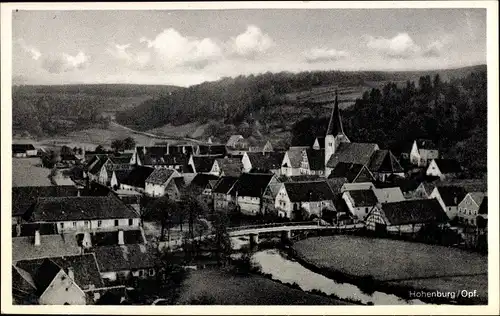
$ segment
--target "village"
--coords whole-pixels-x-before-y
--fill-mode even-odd
[[[157,278],[165,259],[158,254],[183,252],[183,244],[217,235],[215,214],[225,214],[229,218],[223,229],[230,237],[247,236],[252,247],[259,244],[259,233],[276,232],[288,240],[310,231],[342,234],[342,229],[374,239],[387,238],[442,245],[483,253],[487,251],[488,202],[486,179],[467,179],[462,175],[464,170],[456,160],[442,158],[436,146],[429,140],[416,139],[398,154],[373,143],[351,142],[343,129],[337,96],[330,117],[326,135],[316,135],[314,143],[277,150],[270,141],[250,142],[241,135],[233,135],[224,144],[209,139],[204,143],[170,142],[149,146],[137,144],[131,149],[112,150],[64,147],[51,167],[50,184],[42,186],[12,186],[12,253],[13,295],[16,304],[68,305],[103,304],[105,299],[115,304],[126,302],[131,279],[144,280]],[[12,144],[13,161],[31,159],[48,160],[49,153],[30,144]],[[199,268],[203,266],[191,258],[189,262],[184,261],[181,266]]]

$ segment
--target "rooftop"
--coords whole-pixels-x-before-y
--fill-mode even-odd
[[[319,201],[329,200],[333,200],[334,194],[329,186],[326,181],[312,181],[310,182],[288,182],[284,183],[285,188],[287,192],[288,196],[292,202]]]
[[[436,199],[424,199],[422,200],[409,200],[400,202],[388,203],[382,204],[382,209],[386,217],[391,225],[399,225],[423,223],[438,222],[446,222],[448,219],[439,203]]]

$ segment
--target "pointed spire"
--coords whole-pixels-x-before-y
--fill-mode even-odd
[[[335,92],[335,103],[333,108],[332,111],[326,135],[332,135],[336,136],[340,134],[344,135],[340,113],[338,105],[338,93],[336,89]]]

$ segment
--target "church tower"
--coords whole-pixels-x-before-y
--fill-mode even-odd
[[[327,177],[330,173],[327,167],[327,164],[331,157],[335,152],[340,144],[340,143],[345,142],[350,142],[346,135],[344,133],[338,103],[338,95],[336,90],[335,93],[335,103],[331,113],[327,131],[325,137],[325,173]]]

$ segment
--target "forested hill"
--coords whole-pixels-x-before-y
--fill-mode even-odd
[[[463,78],[471,73],[486,70],[486,64],[463,68],[431,71],[407,72],[352,72],[330,71],[304,72],[295,74],[283,72],[274,74],[270,73],[259,75],[241,76],[234,78],[226,78],[213,82],[207,82],[184,89],[178,90],[166,95],[146,101],[138,107],[119,113],[117,119],[119,123],[141,130],[145,130],[169,124],[178,125],[193,122],[203,123],[210,120],[223,120],[227,123],[234,124],[239,124],[260,111],[283,105],[301,106],[312,107],[332,101],[334,90],[339,89],[340,93],[354,101],[362,95],[363,91],[372,88],[377,88],[388,82],[404,83],[409,80],[418,82],[420,76],[429,75],[433,77],[438,72],[444,82],[453,78]]]
[[[376,142],[383,148],[389,148],[396,152],[401,151],[405,145],[417,138],[432,139],[445,157],[458,159],[462,165],[474,171],[485,172],[487,165],[487,80],[486,71],[478,71],[470,74],[464,78],[443,82],[439,76],[423,76],[416,82],[408,82],[402,88],[390,82],[379,89],[368,91],[350,108],[342,111],[342,115],[344,130],[352,142]],[[325,134],[327,123],[327,117],[309,117],[296,122],[292,130],[293,135],[292,144],[311,144],[315,136]]]

